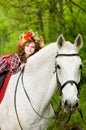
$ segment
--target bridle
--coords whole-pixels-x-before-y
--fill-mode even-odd
[[[57,69],[57,63],[55,63],[55,69],[54,73],[56,73],[56,79],[58,87],[60,91],[60,95],[62,95],[62,90],[66,85],[70,83],[71,84],[75,84],[76,87],[78,91],[79,94],[80,91],[81,86],[80,88],[81,83],[81,79],[83,79],[81,78],[80,77],[80,82],[79,83],[75,83],[77,82],[73,80],[69,80],[65,82],[65,83],[61,85],[61,83],[58,76]],[[69,57],[72,56],[80,56],[76,53],[72,54],[57,54],[55,58],[61,57],[62,55],[62,57],[65,56]],[[82,77],[82,69],[81,70],[81,77]]]
[[[55,69],[54,73],[56,73],[56,78],[58,89],[59,87],[60,96],[62,96],[62,91],[65,86],[70,83],[72,86],[74,83],[78,91],[78,95],[79,95],[81,87],[82,79],[82,67],[81,70],[81,74],[80,81],[78,84],[77,82],[73,80],[69,80],[65,82],[61,85],[61,83],[58,76],[57,70],[58,66],[56,62],[55,65]],[[72,54],[58,54],[58,52],[55,58],[62,57],[60,56],[65,56],[69,57],[72,56],[80,56],[76,53]],[[55,113],[58,119],[58,115],[62,108],[62,103],[60,99],[60,103],[58,107],[56,112]],[[84,123],[85,124],[86,124],[84,120],[83,120],[83,116],[82,112],[80,108],[78,108],[78,112],[80,113],[82,119]],[[71,117],[71,113],[70,112],[68,119],[67,118],[66,125],[68,123]]]
[[[45,117],[38,113],[37,110],[36,110],[31,102],[30,98],[25,88],[24,82],[23,79],[24,69],[23,67],[22,71],[21,71],[19,76],[17,82],[15,89],[14,99],[14,103],[15,111],[19,125],[21,129],[22,130],[24,130],[20,122],[17,110],[16,101],[16,97],[17,89],[20,77],[21,77],[23,89],[28,100],[31,106],[34,111],[40,118],[46,119],[50,120],[48,119],[52,119],[55,117],[48,117],[50,118],[46,117]],[[78,84],[73,80],[66,81],[62,86],[61,84],[58,77],[57,70],[57,66],[55,63],[55,69],[54,74],[56,71],[56,78],[57,82],[60,92],[61,95],[62,93],[62,89],[69,83],[73,84],[73,82],[76,86],[79,92],[80,88],[81,80]],[[55,58],[59,57],[60,56],[80,56],[77,54],[57,54]],[[57,116],[58,116],[59,113],[62,107],[61,101],[58,107],[56,112],[54,111]],[[78,110],[83,120],[83,115],[81,109]],[[71,115],[69,115],[69,117],[67,121],[66,120],[66,124],[69,120]]]

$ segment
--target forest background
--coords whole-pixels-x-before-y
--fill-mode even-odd
[[[81,34],[83,38],[83,47],[80,51],[80,53],[79,53],[82,59],[83,65],[83,73],[82,77],[83,81],[82,90],[80,96],[81,102],[81,106],[83,110],[83,111],[86,118],[86,110],[85,112],[86,104],[86,58],[86,0],[4,0],[6,1],[0,0],[0,55],[11,53],[15,52],[15,51],[17,47],[17,42],[19,39],[20,34],[24,33],[31,29],[34,31],[38,31],[37,32],[44,37],[45,43],[46,45],[52,42],[55,42],[60,34],[63,34],[66,40],[68,40],[72,42],[73,43],[75,39],[78,34]],[[84,129],[82,130],[86,130],[86,127],[83,125],[79,123],[80,127]],[[80,118],[76,113],[75,117],[76,122],[78,122],[78,120],[76,118]],[[59,128],[63,130],[65,129],[63,128]],[[81,119],[80,120],[82,123]]]

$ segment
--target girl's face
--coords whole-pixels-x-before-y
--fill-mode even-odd
[[[26,57],[30,56],[31,55],[35,52],[35,43],[33,42],[29,43],[26,43],[24,51],[25,51]]]

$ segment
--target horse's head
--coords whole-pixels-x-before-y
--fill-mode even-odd
[[[81,60],[78,54],[79,49],[81,48],[83,43],[81,35],[79,34],[75,40],[74,44],[72,44],[68,41],[65,41],[65,40],[63,36],[64,35],[60,35],[58,39],[57,40],[58,52],[56,58],[56,78],[58,83],[58,87],[59,87],[61,93],[62,103],[64,107],[66,112],[71,113],[73,113],[75,111],[79,104],[78,93],[79,95],[80,84],[81,78],[82,64]]]

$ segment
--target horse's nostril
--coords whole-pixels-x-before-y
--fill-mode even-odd
[[[66,100],[64,104],[66,107],[68,104],[68,100]]]
[[[75,107],[79,107],[77,106],[79,105],[78,100],[75,105]]]

